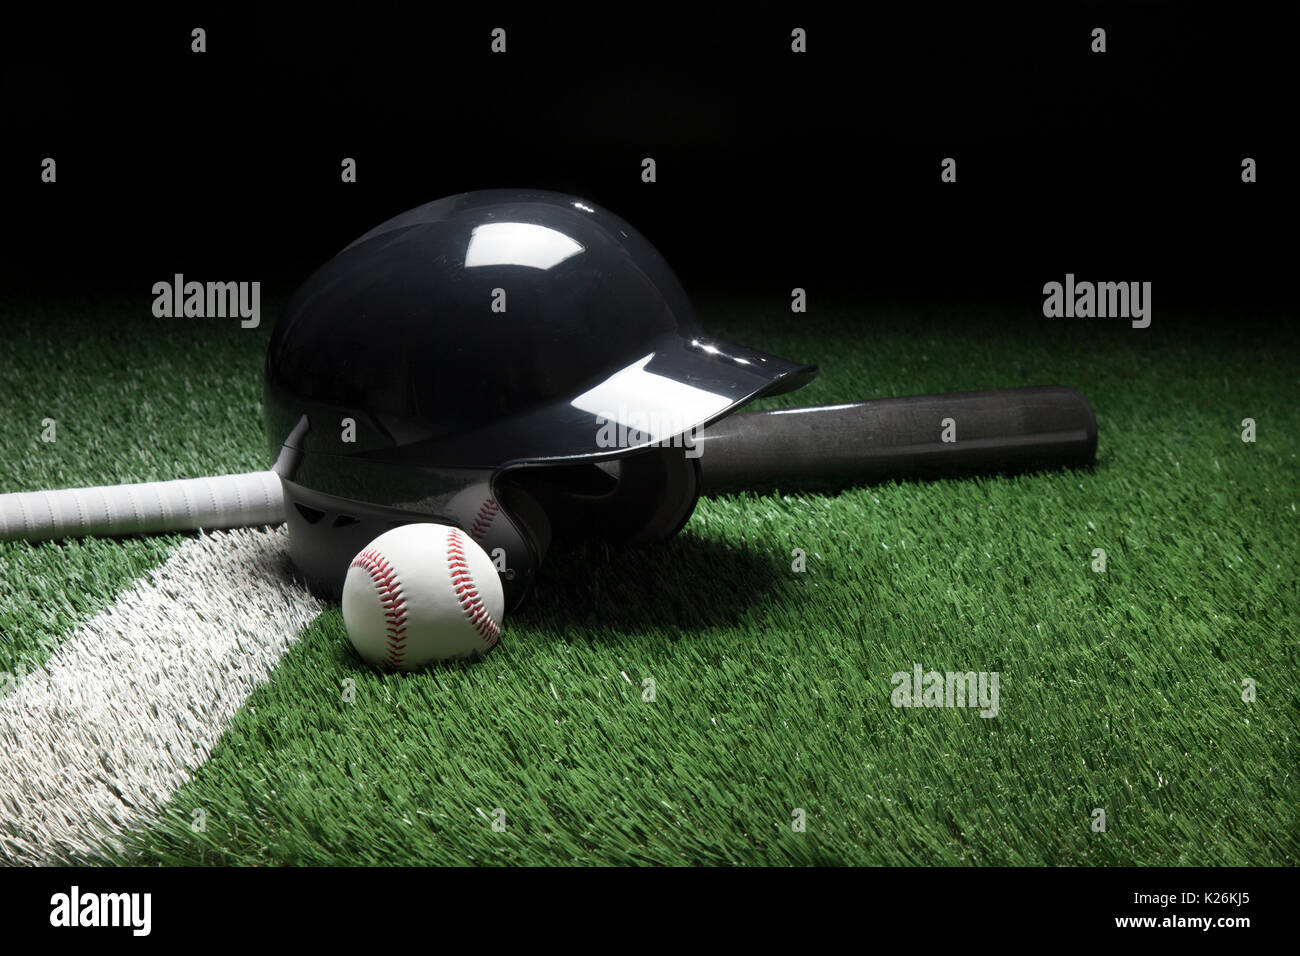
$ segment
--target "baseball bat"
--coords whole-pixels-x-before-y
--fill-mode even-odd
[[[104,536],[275,525],[285,521],[280,475],[292,470],[298,454],[286,445],[271,470],[231,475],[104,486],[0,494],[0,540],[44,541],[83,536]],[[292,431],[290,439],[300,438],[310,427],[305,415]]]
[[[734,414],[705,429],[697,439],[703,495],[742,489],[821,489],[893,479],[950,477],[1089,465],[1096,459],[1097,427],[1094,412],[1082,394],[1069,387],[1046,386],[904,397],[838,405]]]
[[[1095,456],[1097,433],[1095,417],[1086,399],[1074,389],[1052,386],[885,399],[858,403],[735,414],[707,428],[697,438],[703,494],[778,486],[798,490],[913,477],[949,477],[1091,464]],[[246,474],[89,488],[0,494],[0,539],[37,541],[85,535],[108,535],[256,526],[284,521],[282,493],[278,475],[293,465],[287,448],[273,470]],[[307,429],[305,417],[294,432]]]
[[[279,476],[271,471],[235,475],[119,485],[0,494],[0,540],[40,541],[85,536],[102,536],[258,526],[284,521],[282,491]]]

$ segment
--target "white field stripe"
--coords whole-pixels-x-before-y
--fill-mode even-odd
[[[169,799],[205,759],[252,691],[266,680],[302,630],[324,606],[289,577],[285,530],[220,531],[191,540],[78,630],[40,669],[25,677],[12,693],[0,698],[0,864],[72,863],[90,853],[119,847],[122,834],[149,826]]]

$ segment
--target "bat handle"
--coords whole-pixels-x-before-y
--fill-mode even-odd
[[[225,476],[109,486],[0,494],[0,540],[39,541],[89,535],[116,535],[253,526],[281,523],[284,519],[281,482],[278,474],[270,471]]]
[[[1084,466],[1095,461],[1098,426],[1091,406],[1080,392],[1060,385],[883,399],[852,404],[755,412],[730,416],[709,427],[697,438],[703,493],[773,487],[814,489],[902,478],[939,477]]]

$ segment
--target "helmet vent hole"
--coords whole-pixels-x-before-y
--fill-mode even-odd
[[[348,515],[338,515],[332,523],[332,528],[338,528],[358,524],[361,519]]]
[[[303,505],[299,503],[295,503],[295,507],[304,519],[310,524],[315,524],[321,520],[324,516],[324,512],[320,510]]]

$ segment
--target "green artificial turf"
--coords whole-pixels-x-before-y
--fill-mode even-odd
[[[22,491],[173,479],[264,469],[267,457],[261,414],[261,373],[269,327],[245,330],[220,320],[160,320],[150,316],[151,296],[129,299],[0,297],[0,491]],[[0,542],[0,672],[32,671],[83,622],[134,580],[162,562],[185,536],[160,536],[39,543]],[[43,441],[45,419],[54,420],[54,442]]]
[[[702,307],[709,329],[782,356],[820,362],[823,376],[808,388],[763,405],[817,404],[916,393],[1054,383],[1079,387],[1097,410],[1101,448],[1093,470],[938,482],[894,482],[835,494],[749,494],[702,501],[683,534],[662,549],[626,554],[595,547],[551,554],[529,608],[509,619],[500,646],[483,660],[403,676],[370,671],[351,652],[337,607],[317,619],[167,810],[119,859],[152,864],[259,863],[1295,864],[1300,856],[1297,610],[1297,338],[1281,319],[1239,315],[1193,327],[1166,312],[1148,330],[989,308],[841,307],[794,317],[760,303],[719,301]],[[246,470],[265,465],[258,406],[264,330],[81,321],[69,350],[63,314],[28,326],[29,391],[6,394],[0,436],[21,487]],[[4,635],[62,634],[181,538],[71,545],[1,545]],[[1000,713],[891,707],[892,673],[926,669],[999,672]],[[77,440],[52,451],[34,445],[33,406],[62,409]],[[1257,420],[1258,442],[1240,441],[1244,417]],[[14,348],[5,349],[0,380],[14,379]],[[1106,549],[1107,572],[1092,571],[1094,548]],[[1244,678],[1258,682],[1258,700],[1242,701]],[[805,573],[791,570],[794,548],[807,552]],[[1106,832],[1091,831],[1094,809],[1106,810]],[[795,809],[806,812],[806,832],[792,830]],[[204,810],[206,830],[191,830],[194,810]]]

